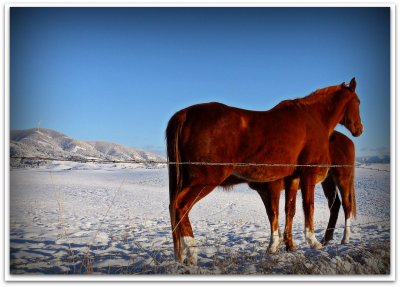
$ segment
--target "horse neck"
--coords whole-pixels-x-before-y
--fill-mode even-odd
[[[346,93],[340,91],[340,90],[324,96],[323,101],[317,101],[313,103],[309,104],[308,110],[313,110],[315,115],[317,115],[325,127],[326,127],[330,136],[337,124],[341,121],[343,117],[348,103],[350,98]]]

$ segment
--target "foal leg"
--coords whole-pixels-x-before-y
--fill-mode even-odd
[[[256,189],[262,200],[264,204],[270,224],[271,230],[271,234],[269,246],[266,253],[276,253],[281,242],[282,241],[280,232],[279,227],[278,217],[279,213],[279,205],[280,193],[282,185],[281,181],[279,180],[277,181],[263,184],[263,189],[258,188]]]
[[[188,265],[197,265],[197,254],[198,250],[196,241],[194,237],[191,224],[188,215],[194,204],[211,192],[216,186],[214,185],[206,185],[204,186],[192,186],[183,188],[181,192],[177,196],[175,203],[175,209],[176,223],[173,227],[173,235],[175,238],[177,243],[175,247],[175,260],[183,264],[186,258]]]
[[[326,197],[328,201],[328,206],[330,210],[330,216],[327,228],[325,232],[324,238],[322,242],[325,246],[329,241],[333,239],[333,236],[338,217],[340,207],[341,203],[338,195],[335,182],[332,175],[328,175],[328,176],[322,183],[323,190]]]
[[[315,176],[308,176],[306,175],[301,177],[300,182],[303,200],[303,207],[305,219],[305,239],[311,248],[316,249],[320,249],[324,246],[317,240],[315,236],[314,225],[314,191],[315,185],[316,179],[315,181]]]
[[[299,185],[299,179],[285,179],[285,212],[286,218],[285,223],[284,238],[286,246],[286,251],[295,251],[296,247],[294,243],[293,244],[292,231],[293,219],[295,214],[296,208],[296,200],[297,192]]]

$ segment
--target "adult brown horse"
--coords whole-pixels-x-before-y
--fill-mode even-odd
[[[328,174],[322,183],[323,190],[325,195],[328,200],[328,205],[330,209],[330,217],[323,241],[325,244],[333,239],[333,235],[337,220],[341,203],[336,191],[336,186],[339,189],[343,203],[343,207],[345,215],[345,226],[342,244],[348,243],[350,235],[350,215],[356,216],[356,203],[354,183],[354,174],[355,150],[354,143],[346,136],[340,132],[334,131],[329,140],[330,160],[332,165],[329,169]],[[271,230],[271,237],[268,252],[273,253],[277,251],[279,245],[282,240],[278,224],[279,206],[279,202],[281,190],[285,187],[285,206],[286,220],[284,236],[287,250],[295,250],[292,237],[292,225],[296,207],[296,196],[299,185],[299,178],[292,174],[288,178],[266,183],[257,182],[248,182],[249,187],[257,191],[263,202],[269,219]],[[220,185],[224,188],[230,188],[234,185],[241,183],[246,183],[245,179],[231,175]]]
[[[329,158],[329,138],[337,124],[341,123],[355,136],[359,136],[363,129],[359,112],[359,99],[355,91],[357,83],[353,77],[348,87],[345,83],[318,90],[306,97],[282,102],[268,111],[252,111],[231,107],[218,103],[199,104],[183,109],[172,116],[166,129],[167,151],[169,161],[175,164],[169,164],[170,213],[175,255],[177,262],[183,262],[187,256],[187,263],[193,265],[197,264],[197,247],[188,215],[194,204],[204,197],[231,175],[245,179],[250,182],[269,182],[284,178],[296,172],[300,178],[305,218],[305,233],[307,243],[313,248],[320,248],[321,244],[316,240],[313,225],[314,201],[314,184],[324,178],[328,170]]]

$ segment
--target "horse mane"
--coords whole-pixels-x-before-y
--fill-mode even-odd
[[[281,108],[289,106],[297,105],[298,106],[310,105],[317,102],[321,103],[321,98],[323,98],[325,94],[326,95],[335,93],[341,89],[341,85],[334,85],[336,86],[331,86],[315,90],[315,91],[306,96],[302,98],[298,98],[290,100],[284,100],[278,103],[274,108]]]
[[[320,102],[322,96],[333,94],[340,90],[343,87],[340,85],[334,85],[336,86],[331,86],[320,89],[318,89],[307,96],[302,98],[299,98],[294,101],[296,101],[302,104],[308,105],[312,104],[316,102]]]

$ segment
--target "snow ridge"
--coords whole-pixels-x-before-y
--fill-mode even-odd
[[[87,159],[92,159],[116,161],[138,160],[139,161],[163,161],[166,159],[156,154],[138,149],[104,141],[81,141],[56,131],[49,129],[40,128],[40,129],[15,130],[11,130],[10,135],[10,147],[11,167],[17,167],[41,164],[37,161],[22,161],[12,157],[31,157],[54,158],[73,159],[80,161]]]

